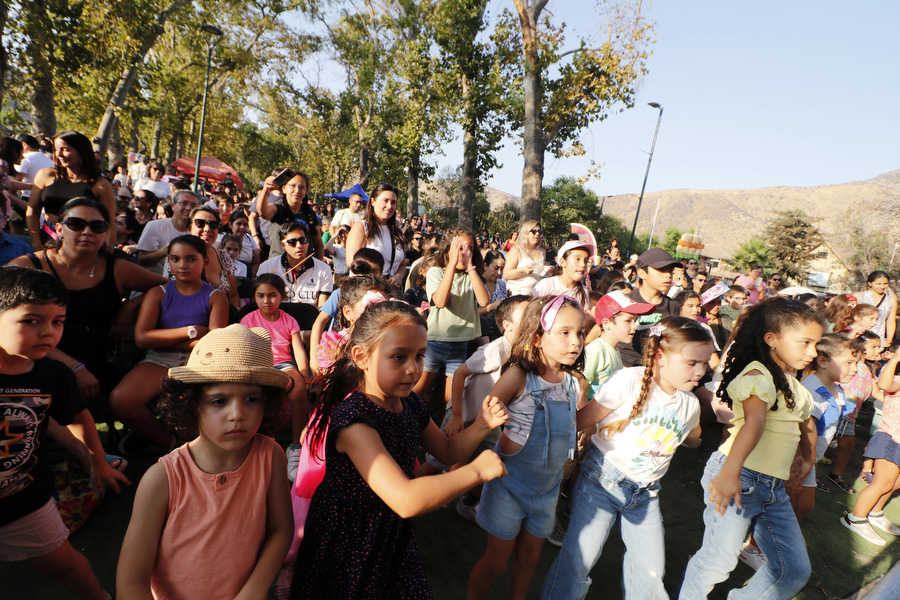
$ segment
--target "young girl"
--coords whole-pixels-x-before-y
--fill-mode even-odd
[[[257,279],[254,288],[254,299],[259,308],[243,317],[240,323],[248,327],[260,327],[269,331],[275,368],[285,372],[292,381],[292,386],[286,397],[289,402],[292,437],[288,453],[288,479],[292,481],[296,473],[300,450],[300,435],[306,424],[309,412],[306,380],[311,377],[307,355],[301,338],[300,327],[295,319],[280,309],[280,304],[284,300],[286,289],[283,279],[276,274],[263,274]]]
[[[578,429],[592,428],[596,422],[602,426],[591,438],[592,443],[582,464],[567,534],[561,550],[545,581],[541,598],[585,598],[591,582],[589,573],[598,560],[610,531],[619,517],[626,551],[623,567],[626,597],[668,598],[662,580],[665,564],[664,532],[658,497],[660,480],[667,470],[676,448],[683,443],[693,448],[700,444],[700,408],[697,399],[690,392],[706,372],[706,364],[713,352],[711,336],[699,323],[684,317],[666,317],[653,328],[644,350],[642,366],[621,370],[602,386],[594,400],[578,414]]]
[[[432,598],[409,518],[436,508],[468,489],[506,473],[497,455],[486,450],[473,463],[444,475],[411,478],[419,444],[448,465],[465,460],[489,431],[506,421],[506,411],[496,399],[486,398],[476,423],[449,441],[429,416],[426,405],[411,389],[420,376],[426,343],[426,320],[404,303],[388,301],[367,306],[351,329],[349,341],[323,384],[307,436],[307,444],[325,444],[326,474],[313,497],[298,554],[291,589],[291,598]]]
[[[483,267],[481,253],[474,250],[474,235],[468,228],[453,225],[445,233],[440,248],[434,256],[435,264],[426,271],[426,291],[431,308],[427,316],[428,329],[427,352],[425,357],[424,372],[413,391],[427,399],[437,375],[442,369],[446,376],[445,388],[439,397],[450,398],[453,372],[466,361],[468,342],[481,336],[481,326],[476,304],[484,306],[490,305],[490,297],[480,276]]]
[[[583,368],[584,312],[578,303],[564,295],[533,299],[525,310],[518,335],[512,347],[509,367],[492,389],[491,395],[508,407],[510,416],[496,447],[511,475],[485,485],[476,515],[477,522],[488,534],[487,546],[484,554],[473,569],[468,586],[467,599],[483,598],[491,584],[504,572],[514,550],[510,598],[525,599],[544,541],[554,530],[559,489],[566,460],[573,458],[575,445],[575,420],[577,407],[585,402],[581,377],[574,374]]]
[[[879,315],[878,310],[875,306],[863,303],[859,303],[852,307],[847,307],[844,312],[837,320],[833,329],[834,333],[841,333],[851,338],[857,338],[863,331],[871,330],[876,324]]]
[[[734,411],[732,434],[710,458],[701,481],[705,500],[703,545],[688,564],[680,594],[681,600],[706,597],[716,584],[727,579],[737,562],[744,541],[752,525],[754,538],[768,560],[742,589],[730,592],[732,598],[791,598],[805,585],[811,570],[805,543],[785,489],[785,482],[790,478],[793,486],[805,478],[814,464],[815,426],[811,414],[813,406],[809,392],[794,378],[785,372],[790,369],[803,369],[817,357],[816,344],[823,335],[823,325],[818,315],[806,304],[774,297],[750,308],[727,353],[722,380],[717,393]],[[800,460],[794,460],[799,441]]]
[[[588,268],[588,262],[594,254],[593,246],[577,241],[567,241],[559,250],[557,256],[557,263],[559,267],[559,274],[554,277],[548,277],[539,281],[530,292],[532,296],[538,297],[564,294],[574,299],[586,312],[590,312],[590,302],[588,290],[583,284],[584,275]]]
[[[864,456],[874,461],[874,480],[859,495],[852,513],[846,513],[841,519],[842,524],[876,546],[884,546],[888,543],[873,529],[873,525],[893,536],[900,536],[900,529],[884,515],[884,507],[900,485],[900,445],[897,441],[900,437],[900,378],[897,374],[897,367],[900,362],[900,352],[896,352],[883,368],[878,379],[878,387],[884,391],[884,403],[882,420],[878,430],[868,443]]]
[[[148,469],[137,489],[131,521],[125,536],[117,568],[117,592],[119,597],[190,598],[265,598],[291,541],[291,512],[284,454],[272,438],[259,435],[257,431],[273,425],[289,376],[273,367],[272,347],[267,331],[235,325],[209,333],[193,350],[186,366],[172,368],[164,384],[162,407],[177,432],[195,434],[196,438],[169,454]]]
[[[707,331],[714,346],[714,351],[709,360],[709,367],[714,370],[718,366],[720,361],[718,353],[721,352],[721,348],[717,341],[713,330],[705,321],[703,317],[702,299],[700,294],[692,290],[682,290],[673,299],[680,305],[680,316],[696,321]]]
[[[110,406],[114,416],[133,430],[120,441],[120,448],[124,453],[137,454],[148,445],[133,436],[133,432],[164,448],[172,449],[176,440],[154,416],[148,405],[159,392],[161,383],[169,368],[185,365],[191,350],[208,331],[228,325],[228,297],[201,278],[208,263],[206,242],[192,235],[182,235],[172,240],[167,249],[167,260],[175,279],[148,291],[141,306],[135,327],[135,342],[138,347],[148,349],[144,360],[132,369],[110,393]]]

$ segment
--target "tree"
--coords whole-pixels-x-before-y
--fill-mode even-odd
[[[776,216],[770,219],[764,233],[766,240],[772,249],[770,253],[772,266],[787,278],[802,283],[808,272],[808,268],[817,251],[825,242],[816,225],[819,220],[810,217],[801,209],[777,211]]]
[[[544,237],[552,244],[557,247],[566,241],[570,233],[569,223],[581,223],[593,231],[599,227],[599,199],[595,193],[582,186],[573,177],[559,177],[549,186],[543,190],[541,212],[542,216],[541,221]]]
[[[739,245],[737,251],[734,255],[728,262],[739,272],[747,272],[752,265],[759,265],[765,267],[769,267],[773,265],[772,254],[772,249],[765,240],[757,238],[753,238]]]
[[[605,214],[599,217],[599,223],[595,235],[598,246],[598,250],[601,252],[610,247],[610,243],[613,238],[617,239],[620,243],[625,241],[630,234],[630,230],[620,218],[609,214]],[[628,258],[623,256],[623,260],[627,262]]]

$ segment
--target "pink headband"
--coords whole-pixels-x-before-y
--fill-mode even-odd
[[[545,333],[550,331],[560,309],[566,298],[565,293],[557,296],[543,308],[540,319],[540,325]]]

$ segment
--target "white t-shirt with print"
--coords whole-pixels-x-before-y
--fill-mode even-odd
[[[333,290],[333,284],[332,271],[327,264],[314,257],[308,258],[312,263],[312,267],[303,271],[297,279],[292,274],[286,274],[281,261],[281,256],[277,256],[264,261],[259,267],[257,276],[268,273],[273,273],[281,277],[286,283],[286,302],[300,302],[318,306],[318,298],[320,294],[330,295]]]
[[[676,449],[699,423],[700,409],[698,400],[692,393],[677,391],[671,396],[663,392],[655,383],[651,383],[650,392],[641,414],[627,425],[622,432],[612,434],[612,440],[596,432],[591,438],[592,442],[614,466],[630,479],[638,483],[651,483],[660,479],[666,472]],[[639,366],[623,369],[614,374],[598,391],[593,400],[612,411],[599,426],[628,418],[639,395],[645,367]]]

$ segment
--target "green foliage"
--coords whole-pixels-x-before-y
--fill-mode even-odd
[[[492,210],[483,191],[476,194],[473,210],[475,217],[476,230],[487,229],[490,233],[501,232],[503,240],[508,239],[512,232],[519,229],[520,209],[514,202],[506,202],[496,209]]]
[[[601,252],[610,247],[610,241],[615,237],[618,241],[618,246],[624,254],[630,234],[630,230],[620,218],[612,215],[604,214],[599,220],[599,227],[595,233],[596,241]],[[646,248],[646,240],[643,247]],[[627,263],[627,257],[623,257]],[[640,247],[640,242],[637,246]]]
[[[773,249],[765,240],[757,238],[753,238],[737,246],[738,250],[728,262],[736,270],[745,274],[752,265],[759,265],[769,269],[775,264],[772,257]]]
[[[857,209],[850,208],[844,216],[846,241],[849,245],[852,253],[847,260],[848,272],[847,276],[848,284],[862,286],[870,273],[876,270],[888,272],[892,280],[900,279],[900,262],[895,254],[896,242],[888,237],[888,233],[882,231],[876,232],[864,229],[861,214]]]
[[[819,219],[809,217],[802,209],[776,211],[776,216],[770,219],[764,232],[765,238],[772,249],[770,253],[772,267],[783,274],[785,278],[798,282],[805,281],[809,266],[818,250],[824,242],[823,238],[816,225]]]
[[[582,186],[573,177],[559,177],[549,186],[543,188],[542,199],[541,221],[545,239],[556,248],[565,242],[571,232],[569,225],[573,223],[579,223],[594,231],[599,227],[599,199],[595,193]]]

